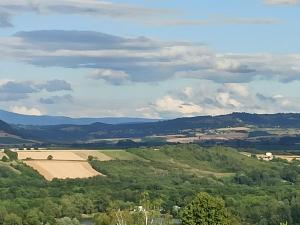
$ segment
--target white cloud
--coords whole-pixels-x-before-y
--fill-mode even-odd
[[[293,98],[278,94],[271,96],[266,96],[256,92],[248,87],[247,85],[237,84],[219,84],[217,85],[211,82],[206,82],[202,85],[199,85],[182,89],[177,92],[169,92],[169,95],[164,96],[151,103],[140,111],[149,115],[155,115],[155,117],[166,118],[170,118],[186,116],[209,115],[222,115],[234,112],[266,113],[289,112],[300,112],[300,98]],[[188,89],[188,95],[186,93]]]
[[[222,56],[217,58],[215,68],[217,70],[232,73],[248,73],[255,72],[255,70],[254,69],[250,69],[246,64],[243,64],[237,60],[224,57],[223,58]]]
[[[0,79],[0,86],[4,85],[10,81],[14,81],[13,80],[7,79]]]
[[[22,13],[33,12],[39,14],[39,15],[60,14],[66,15],[71,14],[75,14],[92,16],[99,17],[108,17],[116,19],[129,19],[138,21],[152,17],[173,14],[173,12],[169,10],[143,7],[135,5],[127,4],[114,3],[109,1],[87,0],[53,0],[49,1],[41,0],[28,1],[22,0],[0,0],[0,9],[5,10],[6,14],[0,14],[0,25],[5,26],[11,26],[9,21],[11,17],[18,15]]]
[[[277,80],[281,82],[288,82],[299,80],[300,66],[300,54],[221,54],[216,52],[204,45],[189,43],[167,42],[158,41],[143,37],[133,38],[124,38],[97,32],[77,31],[58,31],[51,30],[46,31],[20,32],[10,38],[0,38],[0,50],[4,59],[11,58],[38,66],[47,67],[84,68],[98,69],[99,73],[98,77],[112,83],[122,84],[126,81],[137,82],[154,82],[163,81],[174,77],[185,78],[203,79],[221,83],[246,83],[254,80],[263,79],[270,79]]]
[[[42,115],[42,113],[39,109],[32,107],[34,108],[29,108],[25,106],[11,106],[10,109],[10,111],[15,113],[27,115],[34,115],[38,116]]]
[[[165,96],[161,99],[159,99],[155,102],[154,106],[157,111],[162,112],[179,113],[185,116],[194,115],[200,114],[203,110],[202,107],[199,106],[191,102],[185,102],[179,99],[176,99],[171,96]]]
[[[12,17],[20,15],[20,14],[29,12],[41,15],[57,14],[68,15],[72,14],[99,17],[106,17],[116,19],[127,20],[148,25],[163,26],[190,26],[223,25],[237,25],[241,24],[256,25],[262,25],[275,24],[281,22],[277,19],[271,18],[233,17],[218,16],[201,19],[190,20],[182,18],[180,12],[174,10],[157,8],[151,8],[130,4],[118,3],[110,1],[92,0],[53,0],[49,1],[43,0],[32,0],[28,1],[22,0],[1,0],[0,3],[0,15],[0,27],[8,27],[12,26],[10,21]],[[280,0],[287,2],[291,2],[294,0]]]
[[[240,102],[232,98],[231,97],[229,93],[224,92],[220,92],[216,97],[216,99],[221,105],[225,107],[228,106],[233,106],[235,108],[241,107],[243,105]]]
[[[230,92],[234,94],[245,98],[249,96],[250,95],[249,90],[249,88],[245,85],[244,85],[237,83],[226,83],[225,85],[224,83],[224,88],[228,90]]]
[[[52,105],[57,104],[55,105],[60,104],[69,104],[73,102],[73,96],[68,94],[64,94],[66,95],[58,96],[52,96],[45,98],[41,98],[39,99],[39,103],[44,104]]]
[[[43,83],[39,83],[32,81],[18,81],[7,79],[3,79],[1,80],[0,81],[0,101],[4,102],[5,101],[15,101],[29,98],[29,96],[34,94],[43,92],[44,91],[49,92],[68,91],[72,91],[71,84],[63,80],[50,80]]]
[[[275,5],[293,5],[300,4],[300,0],[266,0],[264,1],[266,4]]]
[[[119,85],[124,84],[129,81],[129,76],[126,72],[118,70],[104,69],[98,69],[94,71],[91,73],[90,78],[97,80],[101,80],[99,79],[105,80],[105,81],[114,85]]]
[[[141,117],[148,118],[157,119],[161,119],[161,115],[160,117],[159,112],[154,111],[151,107],[150,107],[147,106],[143,107],[136,109],[136,113],[137,112],[141,115],[143,116]]]

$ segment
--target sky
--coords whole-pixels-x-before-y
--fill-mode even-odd
[[[300,28],[300,0],[114,0],[0,0],[0,109],[30,115],[61,115],[75,117],[124,117],[169,118],[203,115],[219,115],[234,112],[269,113],[300,111]]]

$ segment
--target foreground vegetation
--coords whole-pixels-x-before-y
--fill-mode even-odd
[[[133,215],[139,206],[143,206],[142,198],[146,193],[148,201],[152,203],[149,212],[154,212],[156,224],[160,224],[157,220],[163,218],[164,224],[178,223],[181,214],[185,208],[199,192],[205,192],[215,197],[222,198],[229,214],[236,224],[278,225],[286,222],[290,225],[300,224],[300,169],[298,161],[289,162],[277,159],[270,162],[266,162],[244,156],[232,149],[220,147],[208,148],[202,148],[196,145],[178,145],[176,146],[165,146],[158,149],[149,149],[143,148],[126,150],[132,155],[136,155],[125,160],[117,160],[101,162],[94,160],[90,162],[95,169],[106,175],[87,179],[47,181],[36,172],[20,162],[7,162],[0,164],[0,224],[8,225],[13,224],[33,225],[44,224],[76,224],[83,214],[93,216],[97,225],[108,224],[107,220],[112,212],[116,212]]]

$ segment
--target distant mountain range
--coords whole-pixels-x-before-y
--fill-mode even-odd
[[[161,121],[146,123],[118,124],[95,123],[88,125],[66,125],[44,126],[22,126],[16,127],[23,136],[25,138],[39,141],[68,143],[73,142],[84,142],[92,140],[119,138],[143,138],[149,136],[178,134],[189,133],[190,130],[205,129],[205,130],[230,127],[252,126],[264,128],[300,128],[300,114],[282,114],[259,114],[237,113],[232,113],[232,114],[217,116],[202,116]]]
[[[40,126],[53,125],[59,125],[63,124],[68,125],[72,124],[73,125],[86,125],[99,122],[101,123],[112,124],[138,123],[149,122],[155,122],[159,120],[152,119],[140,118],[118,117],[93,118],[73,118],[61,116],[39,116],[27,115],[19,114],[2,110],[0,110],[0,120],[5,121],[6,123],[18,125],[36,125]]]
[[[25,122],[20,119],[23,115],[15,114],[18,119],[9,118],[15,123],[10,125],[0,120],[0,132],[14,135],[19,137],[23,140],[33,140],[38,142],[53,143],[64,143],[68,144],[75,143],[88,143],[98,141],[105,139],[128,139],[143,138],[151,136],[178,135],[184,135],[188,137],[198,132],[204,131],[209,134],[211,130],[220,128],[235,127],[241,127],[246,126],[248,127],[284,129],[291,128],[300,129],[300,114],[287,113],[271,114],[232,113],[232,114],[217,116],[202,116],[161,121],[145,120],[150,122],[144,122],[144,120],[128,120],[117,118],[112,118],[113,121],[109,120],[112,124],[98,122],[84,125],[79,124],[66,124],[66,121],[73,122],[84,123],[80,120],[70,118],[62,119],[62,124],[58,125],[23,125],[31,123],[29,121]],[[48,117],[54,119],[56,124],[60,121],[57,117]],[[259,132],[264,136],[268,132]],[[37,120],[38,117],[29,117]],[[8,113],[7,115],[13,116],[14,114]],[[92,122],[92,119],[84,121]],[[14,125],[16,124],[23,124],[21,125]]]
[[[0,132],[3,133],[14,135],[17,133],[10,125],[0,120]]]

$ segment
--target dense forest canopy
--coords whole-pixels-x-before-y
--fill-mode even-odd
[[[300,169],[298,161],[289,162],[279,159],[267,162],[244,156],[233,149],[220,147],[208,148],[202,148],[197,145],[177,145],[175,146],[164,146],[159,149],[147,148],[132,149],[126,150],[137,156],[134,160],[117,160],[101,162],[96,160],[90,162],[93,167],[105,175],[87,179],[63,180],[55,180],[48,182],[35,171],[18,161],[2,162],[0,166],[0,224],[7,220],[18,220],[25,224],[54,224],[57,219],[66,217],[80,219],[82,214],[93,215],[98,218],[100,213],[106,213],[112,209],[131,210],[140,205],[140,196],[144,193],[148,193],[150,201],[158,204],[161,213],[178,219],[180,215],[173,209],[180,209],[188,205],[199,192],[205,192],[215,197],[222,198],[228,211],[241,224],[264,224],[273,225],[287,222],[292,225],[300,223]],[[32,220],[40,222],[29,222]]]

